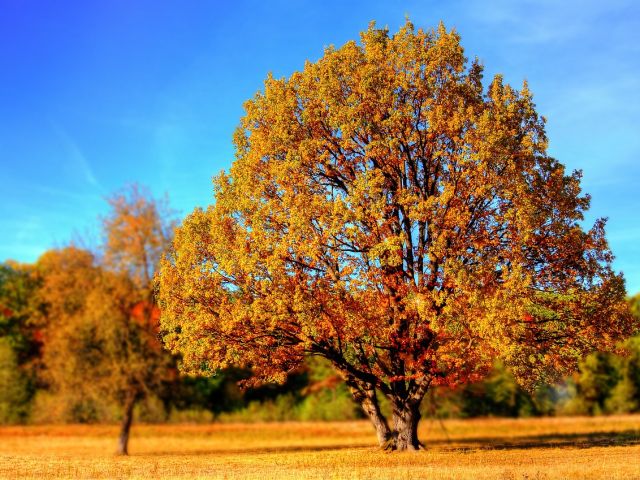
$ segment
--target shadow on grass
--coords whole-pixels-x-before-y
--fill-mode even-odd
[[[604,432],[547,434],[512,437],[488,437],[458,438],[447,440],[425,441],[427,448],[435,447],[447,450],[465,451],[480,450],[502,450],[560,448],[586,448],[616,446],[625,446],[640,445],[640,430],[630,430]]]
[[[330,451],[352,449],[356,450],[369,449],[375,447],[375,444],[369,442],[360,444],[342,444],[315,446],[296,445],[273,447],[253,447],[230,449],[222,449],[218,448],[208,449],[200,449],[180,451],[166,451],[148,452],[132,455],[157,456],[186,456],[209,455],[249,455],[279,453],[300,453],[304,452],[311,453],[326,451]]]
[[[513,437],[483,437],[444,439],[425,441],[426,449],[431,450],[465,452],[469,452],[481,450],[515,450],[563,448],[575,448],[612,447],[640,445],[640,430],[626,430],[622,431],[582,433],[548,434]],[[257,447],[218,449],[205,449],[182,451],[161,451],[150,454],[159,456],[170,455],[250,455],[280,453],[308,453],[352,449],[376,449],[375,444],[370,441],[356,444],[336,444],[317,446],[311,446],[300,444],[287,446],[269,447]]]

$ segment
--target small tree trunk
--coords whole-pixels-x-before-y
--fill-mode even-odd
[[[133,411],[136,401],[136,395],[128,395],[125,401],[124,415],[122,420],[120,433],[119,437],[117,455],[128,455],[128,445],[130,430],[133,418]]]
[[[394,450],[418,450],[423,447],[418,438],[418,426],[421,415],[419,411],[419,404],[398,402],[394,403],[393,412],[393,427],[395,439]]]

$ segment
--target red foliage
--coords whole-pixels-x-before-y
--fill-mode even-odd
[[[151,327],[155,332],[159,331],[160,310],[157,306],[147,301],[140,301],[134,305],[131,311],[131,314],[134,320],[140,325],[144,327]]]

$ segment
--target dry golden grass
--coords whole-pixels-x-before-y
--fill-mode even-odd
[[[45,426],[0,428],[0,478],[187,478],[191,480],[200,478],[257,479],[281,478],[298,479],[321,478],[389,479],[404,478],[455,479],[565,479],[569,478],[640,479],[640,415],[593,418],[449,420],[442,424],[428,420],[422,421],[421,438],[427,442],[427,450],[415,453],[384,453],[373,447],[376,438],[367,422],[323,423],[180,425],[135,425],[130,447],[131,457],[113,456],[117,426]]]

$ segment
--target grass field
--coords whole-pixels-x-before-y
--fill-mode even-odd
[[[175,425],[134,425],[129,457],[114,457],[117,426],[40,426],[0,428],[0,478],[183,478],[192,480],[200,478],[256,479],[281,478],[297,479],[314,478],[406,479],[411,478],[458,479],[565,479],[569,478],[640,479],[640,415],[592,418],[448,420],[443,423],[424,419],[421,428],[421,438],[427,445],[427,450],[414,453],[384,453],[374,447],[375,435],[367,422],[322,423]]]

